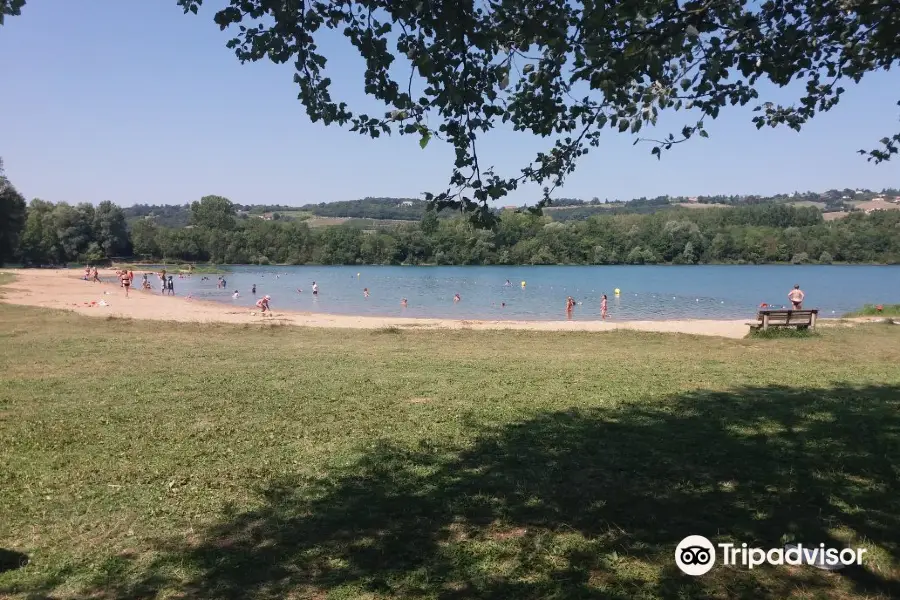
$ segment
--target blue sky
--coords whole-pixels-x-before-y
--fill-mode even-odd
[[[310,123],[296,96],[291,67],[261,63],[241,65],[224,44],[229,37],[212,23],[213,2],[197,16],[183,15],[173,0],[152,2],[31,0],[19,18],[9,18],[0,31],[3,92],[0,96],[0,151],[9,178],[27,198],[74,202],[111,200],[120,204],[189,202],[209,193],[223,195],[239,203],[300,204],[378,196],[418,197],[424,192],[444,189],[453,158],[449,146],[434,141],[423,151],[413,135],[371,140],[345,130]],[[708,127],[710,138],[692,140],[655,159],[646,144],[632,145],[633,137],[608,132],[599,149],[593,149],[558,195],[566,197],[624,199],[665,194],[761,194],[849,187],[900,187],[900,160],[875,166],[854,152],[900,129],[900,75],[895,72],[874,74],[857,87],[848,82],[845,97],[834,111],[816,118],[804,131],[754,129],[750,108],[728,109]],[[548,142],[527,134],[501,131],[479,143],[482,164],[495,164],[501,174],[512,175]],[[359,61],[345,52],[329,57],[337,94],[350,103],[374,108],[363,96]],[[524,188],[501,204],[534,203],[539,188]],[[690,120],[675,114],[663,120],[675,132]],[[769,99],[784,98],[777,89]]]

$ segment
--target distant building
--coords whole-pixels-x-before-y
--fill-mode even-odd
[[[699,202],[698,197],[688,197],[687,200],[690,203],[697,203]]]
[[[268,212],[270,213],[264,213],[260,215],[256,215],[256,217],[266,221],[272,221],[273,219],[273,213]]]
[[[507,205],[503,207],[503,210],[515,210],[519,208],[515,205]]]
[[[402,201],[399,205],[399,206],[404,207],[410,207],[414,206],[414,202],[412,201],[406,200],[408,201]]]

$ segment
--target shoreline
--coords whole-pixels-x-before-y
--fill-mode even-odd
[[[209,300],[188,300],[183,296],[166,297],[154,291],[134,289],[126,300],[124,290],[117,284],[105,282],[99,284],[82,281],[80,269],[5,269],[0,272],[15,274],[16,280],[2,287],[2,303],[67,310],[87,316],[127,318],[160,321],[244,324],[272,324],[313,327],[365,329],[403,328],[408,329],[564,331],[580,331],[595,332],[627,330],[712,336],[739,339],[745,337],[749,330],[748,323],[753,318],[723,320],[718,319],[644,320],[634,321],[570,320],[500,320],[338,315],[275,309],[272,317],[265,317],[246,307],[238,308]],[[105,269],[100,272],[103,277],[114,277],[114,270]],[[104,299],[109,306],[90,305]]]
[[[859,267],[900,267],[900,263],[864,262],[833,262],[827,263],[811,262],[803,263],[781,262],[747,263],[734,262],[680,263],[667,262],[634,264],[622,263],[600,264],[570,263],[548,264],[482,264],[474,265],[466,264],[454,265],[431,263],[410,263],[388,264],[375,263],[353,264],[331,264],[309,263],[298,264],[284,263],[272,263],[264,265],[241,263],[226,263],[152,262],[113,261],[110,268],[123,265],[146,266],[179,266],[187,264],[201,269],[208,268],[250,267],[255,268],[282,267],[344,267],[348,268],[375,267],[474,267],[478,268],[491,267],[503,268],[540,267],[651,267],[659,266],[668,267],[698,267],[721,266],[733,267],[738,266],[748,267],[771,266],[801,267],[810,266]],[[54,270],[66,270],[62,267],[35,267],[39,269]]]

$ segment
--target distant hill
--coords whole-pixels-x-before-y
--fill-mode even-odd
[[[424,216],[427,204],[424,200],[404,198],[380,198],[368,197],[360,200],[340,201],[306,205],[298,208],[319,217],[331,217],[402,220],[418,221]]]
[[[675,196],[642,197],[627,201],[614,200],[558,198],[543,212],[555,221],[584,220],[597,215],[628,214],[648,214],[680,208],[731,207],[776,203],[797,206],[816,207],[827,215],[876,208],[892,209],[900,206],[900,189],[887,189],[880,191],[849,189],[821,192],[797,192],[766,197],[758,195]],[[296,206],[280,205],[235,205],[239,218],[263,217],[278,220],[308,220],[311,227],[317,227],[363,220],[383,223],[369,224],[376,226],[421,220],[427,208],[427,201],[412,198],[368,197],[363,199]],[[159,226],[177,228],[190,224],[190,205],[141,205],[123,208],[129,225],[139,219],[153,219]],[[454,211],[444,210],[437,215],[443,219],[456,215]]]

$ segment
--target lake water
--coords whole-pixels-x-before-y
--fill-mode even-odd
[[[608,294],[609,317],[618,320],[696,318],[751,318],[762,301],[774,306],[788,304],[786,294],[798,282],[807,295],[804,308],[818,308],[822,317],[838,316],[868,303],[900,303],[900,266],[726,266],[486,266],[470,267],[316,266],[234,266],[226,275],[227,289],[217,289],[215,274],[204,281],[201,275],[175,280],[175,293],[249,308],[262,295],[270,294],[272,309],[340,314],[475,319],[564,320],[566,296],[572,296],[581,303],[572,313],[575,320],[598,320],[601,293]],[[310,293],[313,280],[319,284],[318,298]],[[408,308],[399,306],[402,297],[408,298]],[[256,297],[250,293],[253,283],[258,287]],[[459,293],[462,301],[453,303],[454,294]],[[232,299],[234,290],[240,291],[241,298]],[[158,279],[150,277],[154,288],[158,288]],[[370,290],[370,298],[364,298],[364,287]],[[613,292],[616,287],[622,291],[618,298]]]

